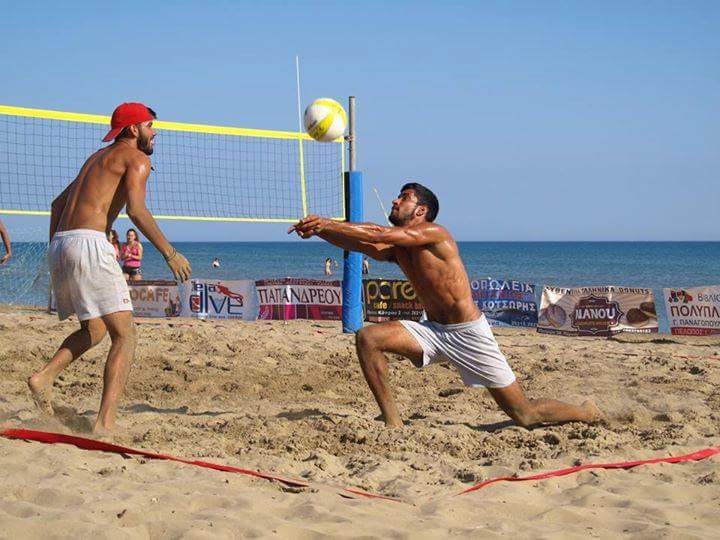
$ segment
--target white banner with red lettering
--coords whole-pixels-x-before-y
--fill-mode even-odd
[[[128,282],[129,290],[132,303],[134,316],[139,317],[176,317],[180,315],[181,311],[181,300],[178,286],[172,281],[142,281],[138,282]]]
[[[610,336],[621,332],[648,333],[658,332],[658,321],[652,289],[644,288],[610,286],[594,287],[568,288],[545,286],[542,293],[541,306],[538,318],[538,332],[574,336]]]
[[[337,280],[331,281],[300,278],[282,278],[276,279],[259,280],[255,282],[259,303],[259,318],[287,320],[297,319],[338,320],[342,319],[342,291],[341,282]]]
[[[251,280],[236,280],[230,281],[202,279],[192,279],[181,286],[182,294],[182,303],[181,316],[200,318],[213,318],[254,320],[258,319],[258,308],[255,282]]]
[[[720,334],[720,286],[710,286],[679,289],[663,289],[668,320],[671,332],[675,335],[707,335]]]

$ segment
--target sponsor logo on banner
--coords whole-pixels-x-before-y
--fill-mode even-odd
[[[181,313],[181,301],[178,287],[174,281],[138,281],[140,282],[129,282],[129,291],[135,317],[178,317]]]
[[[720,286],[711,286],[709,287],[699,287],[680,289],[663,289],[665,300],[665,305],[671,333],[675,335],[707,335],[720,334]]]
[[[420,320],[424,309],[417,296],[410,282],[406,280],[392,279],[388,280],[376,279],[365,279],[363,283],[365,310],[365,320],[371,322],[381,322],[391,320]]]
[[[199,318],[220,318],[252,320],[257,319],[257,305],[254,281],[246,280],[226,281],[194,279],[184,285],[184,300],[181,315]]]
[[[535,285],[512,280],[505,280],[486,278],[471,281],[471,289],[473,300],[480,310],[483,311],[491,326],[502,326],[533,327],[537,325],[537,304],[535,298]]]
[[[612,327],[617,326],[623,313],[618,302],[610,301],[604,297],[589,296],[585,297],[579,299],[570,317],[572,326],[582,333],[588,333],[594,335],[608,335]]]
[[[342,320],[342,295],[341,282],[337,280],[331,281],[313,279],[291,278],[260,280],[255,282],[259,305],[259,319],[289,320],[296,319],[331,320]]]
[[[542,293],[541,307],[538,319],[538,332],[574,336],[610,336],[621,332],[644,333],[658,333],[658,321],[652,289],[614,286],[569,288],[545,286]]]

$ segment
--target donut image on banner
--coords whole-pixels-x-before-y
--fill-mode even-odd
[[[607,337],[621,332],[642,333],[657,333],[659,327],[652,289],[646,288],[611,286],[568,288],[545,286],[542,293],[541,308],[538,317],[538,332],[570,336],[590,336]]]

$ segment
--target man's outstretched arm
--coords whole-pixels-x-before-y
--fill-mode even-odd
[[[447,239],[448,235],[446,230],[441,226],[428,222],[417,225],[409,226],[386,227],[369,223],[360,223],[337,222],[313,215],[305,218],[292,227],[289,232],[295,231],[299,235],[304,238],[316,235],[321,236],[331,234],[337,238],[374,244],[384,244],[396,247],[416,247],[436,243]]]
[[[318,216],[309,216],[288,229],[288,234],[295,232],[300,236],[304,238],[309,238],[312,236],[317,236],[330,243],[345,250],[360,252],[378,261],[389,261],[391,262],[395,260],[394,247],[388,244],[380,243],[363,242],[329,230],[318,231],[311,234],[301,234],[298,228],[300,224],[309,219]],[[365,223],[361,225],[373,225]]]
[[[316,235],[330,243],[346,250],[360,252],[378,261],[394,261],[394,247],[388,244],[363,242],[358,240],[354,240],[328,230],[324,230]]]
[[[129,164],[125,177],[125,185],[127,196],[126,211],[129,218],[161,253],[166,261],[175,278],[183,282],[191,276],[191,268],[186,258],[172,247],[158,226],[156,221],[146,206],[145,200],[146,194],[146,185],[150,170],[150,163],[149,158]]]

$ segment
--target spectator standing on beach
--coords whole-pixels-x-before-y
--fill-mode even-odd
[[[143,247],[138,238],[137,231],[133,228],[129,228],[126,234],[126,242],[122,249],[121,256],[123,263],[122,268],[124,276],[127,281],[138,281],[142,279],[141,268],[143,253]]]
[[[212,262],[211,264],[213,268],[219,268],[221,265],[220,261],[218,257],[215,257]]]
[[[328,276],[332,275],[332,260],[329,256],[325,259],[324,268],[324,272],[326,276]]]
[[[118,234],[116,230],[111,229],[108,234],[108,240],[114,248],[116,261],[120,261],[121,247]]]
[[[362,264],[362,274],[365,275],[369,274],[369,261],[367,257],[363,257]]]
[[[0,265],[4,265],[12,256],[12,252],[10,240],[8,232],[2,221],[0,219],[0,236],[3,242],[6,254],[0,258]]]

